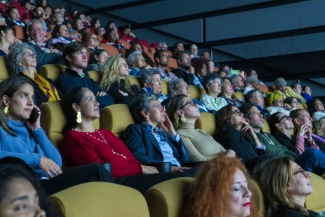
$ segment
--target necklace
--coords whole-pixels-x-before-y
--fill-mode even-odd
[[[79,132],[85,133],[86,134],[93,138],[106,144],[107,145],[109,145],[105,138],[104,137],[100,132],[99,130],[94,130],[94,132],[97,132],[100,136],[103,139],[100,139],[92,135],[87,132],[76,129],[73,129]],[[118,155],[124,158],[125,160],[126,158],[126,156],[120,153],[115,152],[113,148],[111,148],[113,154]]]

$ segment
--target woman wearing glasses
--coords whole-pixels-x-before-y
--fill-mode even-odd
[[[110,58],[106,65],[105,65],[100,84],[101,88],[106,92],[107,92],[113,97],[116,104],[128,104],[134,96],[136,94],[139,92],[139,88],[136,84],[131,84],[127,78],[129,74],[128,66],[124,58],[120,54]]]
[[[269,155],[265,155],[265,151],[266,147],[260,143],[254,131],[238,108],[232,105],[227,105],[219,110],[216,115],[216,123],[218,123],[216,127],[216,137],[218,142],[223,145],[226,150],[230,149],[234,150],[236,154],[243,162],[246,166],[248,170],[252,170],[257,164],[266,159],[272,157]]]
[[[123,135],[122,139],[133,155],[140,163],[145,164],[165,162],[170,162],[172,166],[172,171],[184,171],[188,172],[188,167],[182,167],[183,164],[189,162],[189,156],[187,148],[184,145],[180,137],[175,130],[167,115],[164,107],[160,104],[158,96],[154,94],[147,93],[136,95],[129,105],[130,111],[136,124],[132,124],[127,127]]]
[[[253,177],[258,181],[264,196],[265,203],[265,217],[271,217],[275,216],[280,217],[286,217],[291,216],[300,217],[311,216],[309,217],[319,216],[319,214],[307,209],[305,203],[306,197],[314,192],[310,179],[311,175],[303,170],[299,165],[292,161],[287,157],[283,158],[275,158],[262,163],[255,168]]]
[[[89,33],[84,35],[83,36],[83,41],[86,45],[87,43],[87,50],[91,52],[93,52],[97,50],[98,49],[104,49],[100,47],[100,44],[95,34],[91,33]]]
[[[21,75],[26,77],[33,81],[34,86],[34,102],[38,107],[44,102],[58,100],[65,96],[53,85],[51,80],[43,77],[39,74],[36,71],[37,62],[35,53],[33,48],[25,43],[21,43],[12,47],[6,57],[6,64],[9,71],[11,75]]]
[[[191,162],[195,162],[206,161],[214,158],[218,154],[226,151],[224,147],[214,140],[211,135],[204,131],[199,129],[195,129],[195,124],[196,120],[200,117],[200,112],[198,107],[196,103],[186,96],[181,94],[171,98],[167,104],[167,109],[168,115],[174,127],[177,131],[185,145],[188,150]],[[235,156],[235,152],[229,149],[227,155],[233,157]]]

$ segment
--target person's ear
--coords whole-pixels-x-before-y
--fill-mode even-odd
[[[71,56],[67,55],[65,57],[66,61],[67,59],[70,63],[72,60]]]
[[[79,110],[80,112],[80,107],[75,103],[73,103],[72,106],[73,110],[77,113]]]
[[[294,124],[299,125],[301,124],[299,119],[297,118],[295,118],[292,120]]]
[[[97,62],[98,60],[98,55],[94,55],[94,57],[96,60]]]
[[[3,30],[0,32],[2,37],[5,37],[6,35],[6,34]]]
[[[8,107],[10,103],[10,99],[7,95],[3,95],[2,98],[2,103],[6,106]]]
[[[146,83],[144,83],[144,87],[148,87],[150,86]]]
[[[149,119],[149,115],[148,112],[147,112],[143,110],[140,112],[142,116],[143,116],[145,120],[148,120]]]
[[[207,89],[210,91],[210,84],[206,84]]]
[[[157,63],[160,63],[160,61],[159,57],[156,57],[155,60]]]
[[[245,118],[246,122],[250,123],[250,122],[249,118]]]
[[[276,128],[281,128],[280,124],[278,123],[275,124]]]
[[[180,116],[184,116],[184,112],[180,109],[178,109],[176,113]]]

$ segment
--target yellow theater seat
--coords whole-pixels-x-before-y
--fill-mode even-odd
[[[162,93],[166,95],[168,95],[168,85],[166,80],[162,80],[161,82],[162,86]]]
[[[127,77],[128,81],[132,84],[135,84],[139,86],[137,87],[142,87],[140,80],[140,78],[133,76],[129,76]]]
[[[40,75],[41,75],[45,78],[50,78],[53,82],[54,83],[56,82],[60,75],[64,73],[66,66],[58,64],[48,64],[41,66],[39,70]]]
[[[310,178],[312,186],[313,186],[314,192],[306,198],[306,205],[309,210],[312,210],[316,212],[324,212],[325,210],[325,201],[324,197],[325,193],[325,180],[321,177],[315,174],[311,173],[311,178]]]
[[[106,107],[101,110],[100,127],[102,129],[107,129],[109,130],[115,135],[119,138],[121,138],[127,126],[135,123],[127,105],[125,104],[115,104],[110,106]]]
[[[194,85],[189,85],[191,93],[191,99],[195,99],[200,100],[201,96],[204,94],[206,94],[205,90],[202,88],[198,87]]]
[[[271,134],[271,130],[268,122],[264,117],[264,125],[262,129],[262,131],[267,133]]]
[[[5,61],[6,61],[6,57],[4,56],[0,56],[0,82],[9,77],[9,71],[7,69]]]
[[[139,191],[128,187],[116,184],[103,182],[90,182],[74,186],[54,194],[49,197],[54,206],[62,217],[149,217],[148,207],[145,199]]]
[[[196,120],[195,124],[195,128],[198,129],[200,129],[208,133],[213,137],[215,136],[216,126],[217,125],[214,114],[206,112],[204,112],[200,114],[200,118]]]
[[[88,71],[88,74],[89,78],[93,79],[95,82],[99,83],[101,78],[101,74],[100,71],[94,70],[90,71]]]
[[[241,92],[234,92],[232,96],[233,97],[239,100],[244,99],[244,94]]]

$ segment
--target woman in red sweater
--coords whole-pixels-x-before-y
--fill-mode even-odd
[[[64,143],[63,147],[61,151],[64,161],[67,166],[72,166],[95,163],[110,163],[112,167],[112,175],[116,183],[135,188],[144,194],[148,188],[158,183],[169,179],[188,175],[184,173],[159,173],[155,167],[142,165],[135,159],[124,143],[108,130],[104,129],[97,130],[93,128],[93,121],[100,117],[99,105],[93,92],[87,88],[81,87],[77,87],[68,92],[64,99],[64,104],[68,122],[72,129],[65,134]]]

